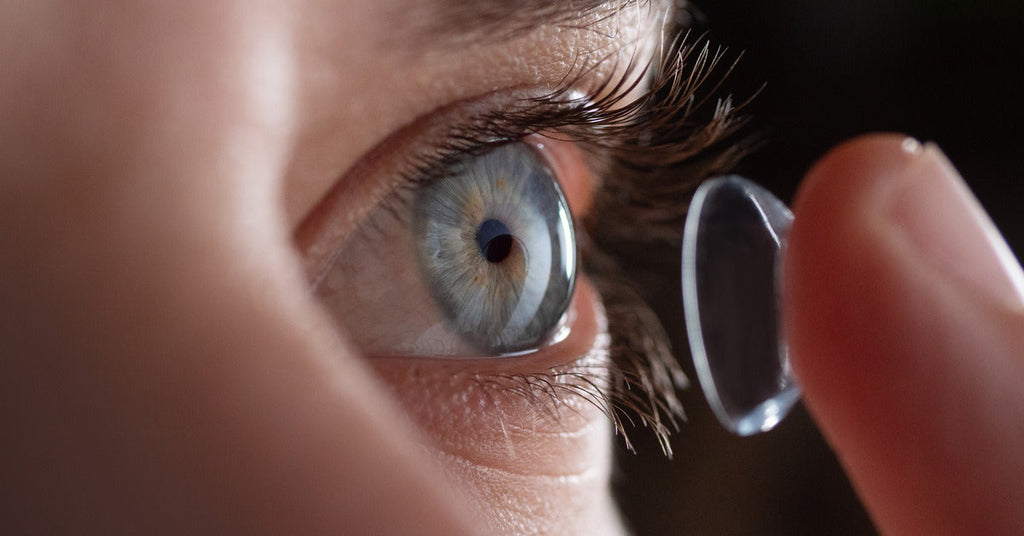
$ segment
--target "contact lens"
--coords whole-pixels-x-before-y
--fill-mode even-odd
[[[780,327],[780,266],[793,216],[785,205],[765,189],[740,176],[726,176],[705,181],[695,193],[685,222],[682,261],[683,302],[688,335],[697,375],[706,398],[719,421],[732,432],[744,436],[770,430],[787,414],[799,398],[800,390],[789,364],[788,351]]]

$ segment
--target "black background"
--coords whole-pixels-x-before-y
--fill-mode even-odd
[[[707,0],[699,5],[711,40],[745,54],[727,87],[741,97],[768,83],[750,110],[755,119],[752,128],[766,136],[767,144],[738,170],[789,200],[803,174],[824,151],[846,138],[871,131],[896,131],[937,142],[957,166],[1019,256],[1024,250],[1024,35],[1024,4],[1016,2],[971,3],[942,0],[744,2],[737,0]],[[731,436],[715,423],[697,385],[681,393],[690,420],[674,438],[675,460],[665,460],[647,431],[631,433],[640,454],[619,453],[617,486],[629,524],[640,534],[872,534],[876,532],[832,454],[801,406],[771,434],[743,439]],[[696,378],[688,358],[678,303],[656,303],[690,378]],[[679,287],[678,280],[652,272],[648,279],[656,295],[672,296],[666,289]]]

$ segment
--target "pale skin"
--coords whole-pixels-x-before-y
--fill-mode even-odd
[[[506,89],[558,84],[580,51],[645,51],[658,39],[660,17],[627,12],[607,18],[608,32],[540,27],[517,37],[474,47],[404,47],[392,37],[401,1],[316,2],[75,4],[39,2],[4,5],[0,25],[0,293],[3,382],[0,393],[3,518],[10,533],[84,533],[617,534],[623,531],[609,491],[611,431],[601,412],[575,400],[558,420],[514,397],[474,406],[466,383],[436,381],[462,366],[526,373],[547,366],[605,359],[596,343],[603,328],[597,297],[583,281],[574,305],[580,319],[566,343],[528,360],[427,366],[403,360],[367,360],[309,291],[315,251],[296,247],[302,223],[334,188],[334,237],[350,233],[388,185],[387,155],[366,156],[405,127],[443,107]],[[796,217],[786,275],[785,324],[807,403],[879,527],[887,533],[1015,533],[1024,525],[1024,276],[980,212],[965,209],[951,169],[901,136],[881,135],[854,140],[830,153],[810,172],[795,205]],[[574,211],[585,212],[591,183],[582,171],[563,185]],[[498,409],[507,428],[487,428]]]

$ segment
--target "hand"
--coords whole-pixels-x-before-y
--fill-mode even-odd
[[[881,532],[895,534],[1018,534],[1024,530],[1024,275],[1002,238],[940,150],[894,135],[874,135],[852,141],[832,151],[810,171],[793,209],[796,216],[786,260],[784,318],[793,364],[803,384],[806,403],[839,456]]]

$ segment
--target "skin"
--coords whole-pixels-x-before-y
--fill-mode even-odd
[[[469,49],[396,50],[381,42],[396,6],[386,2],[190,2],[87,6],[37,2],[6,6],[0,21],[0,281],[1,324],[2,516],[10,533],[350,533],[354,534],[615,533],[621,530],[608,490],[610,432],[600,413],[581,404],[557,419],[519,399],[483,397],[484,405],[458,407],[474,384],[445,366],[363,358],[310,292],[311,252],[302,248],[302,224],[327,197],[341,216],[326,242],[336,242],[375,206],[391,174],[375,146],[415,136],[417,120],[444,106],[529,82],[557,85],[576,50],[601,51],[656,32],[654,22],[627,14],[613,20],[623,33],[541,30],[511,41]],[[941,175],[941,170],[909,166],[901,137],[857,141],[827,156],[811,173],[796,206],[785,315],[795,363],[813,410],[884,532],[1011,532],[1022,527],[1022,448],[1024,314],[1005,286],[984,290],[1003,270],[945,276],[942,267],[993,256],[971,235],[962,239],[974,249],[928,246],[942,237],[929,219],[918,246],[908,247],[896,229],[923,212],[900,208],[893,224],[874,209],[879,191],[910,174]],[[601,307],[584,282],[574,306],[580,320],[565,344],[516,363],[472,362],[470,372],[527,372],[600,361]],[[924,213],[961,214],[956,196],[936,197]],[[940,262],[921,262],[918,251],[939,251]],[[497,410],[511,427],[486,427]],[[565,190],[586,192],[584,172]],[[839,249],[836,235],[857,247]]]
[[[986,214],[936,147],[923,148],[899,136],[883,135],[857,139],[832,151],[810,171],[797,200],[785,276],[788,293],[784,311],[794,366],[804,386],[806,403],[838,454],[879,528],[895,534],[1016,534],[1024,527],[1024,456],[1024,290],[1024,275]]]

